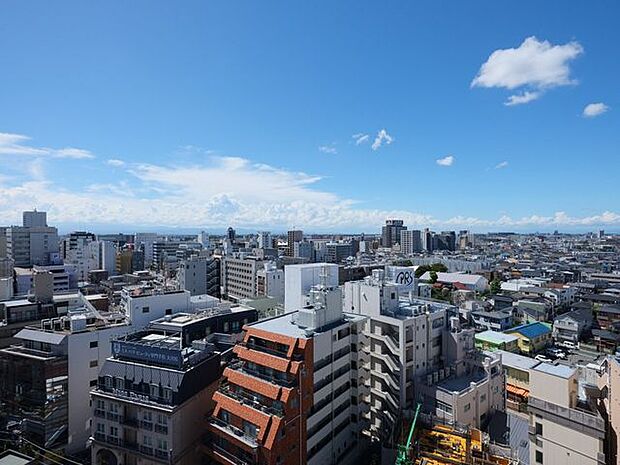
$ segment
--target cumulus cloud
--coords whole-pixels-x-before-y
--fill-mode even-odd
[[[448,156],[435,160],[438,165],[447,167],[452,166],[455,160],[455,156],[449,155]]]
[[[571,76],[570,63],[576,58],[583,53],[583,48],[578,42],[574,41],[561,45],[554,45],[545,40],[541,41],[533,36],[525,39],[519,47],[495,50],[480,68],[476,76],[471,83],[471,87],[515,89],[526,89],[520,94],[511,95],[505,103],[510,106],[530,102],[540,97],[545,90],[555,87],[575,84],[576,82]]]
[[[117,159],[109,159],[105,162],[109,165],[115,167],[121,167],[125,166],[125,162],[123,160]]]
[[[354,140],[356,145],[360,145],[369,141],[370,136],[368,134],[362,133],[358,133],[351,136]]]
[[[319,151],[329,154],[336,154],[338,153],[336,148],[332,146],[327,145],[323,145],[318,147]]]
[[[503,161],[499,163],[495,166],[495,169],[501,169],[505,168],[509,165],[508,161]]]
[[[371,146],[372,150],[376,151],[384,145],[390,145],[394,140],[391,135],[387,133],[386,129],[382,129],[378,131],[378,132]]]
[[[609,107],[605,104],[601,102],[597,103],[591,103],[586,106],[583,111],[583,117],[595,117],[604,113],[608,111]]]
[[[43,147],[37,147],[30,144],[31,138],[24,135],[9,133],[0,133],[0,155],[9,155],[32,156],[59,158],[84,159],[95,158],[91,151],[72,147],[67,147],[58,149]]]

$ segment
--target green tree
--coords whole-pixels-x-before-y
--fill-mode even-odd
[[[430,269],[435,272],[447,272],[448,270],[446,266],[444,264],[440,263],[436,263],[432,265],[431,265]]]
[[[430,266],[426,265],[421,265],[416,269],[415,274],[416,278],[420,278],[422,275],[428,271],[430,271]]]
[[[498,279],[494,279],[490,284],[490,290],[491,294],[496,294],[500,292],[501,290],[501,281]]]
[[[435,284],[437,282],[438,276],[436,271],[432,270],[430,272],[430,280],[431,284]]]

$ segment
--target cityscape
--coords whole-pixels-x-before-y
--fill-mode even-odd
[[[620,4],[609,2],[545,1],[505,2],[318,0],[312,2],[192,0],[76,1],[7,0],[0,13],[0,465],[620,465],[620,156],[620,59]]]
[[[156,233],[106,234],[78,231],[61,236],[43,211],[24,211],[22,225],[0,228],[0,396],[3,437],[27,463],[158,464],[454,464],[616,463],[620,377],[620,237],[601,230],[585,234],[526,234],[410,229],[401,219],[387,219],[379,232],[360,235],[318,235],[299,230],[238,234],[231,225],[224,234],[162,235]]]

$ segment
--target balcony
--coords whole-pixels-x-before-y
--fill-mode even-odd
[[[156,424],[154,426],[154,431],[157,433],[167,435],[168,433],[168,425]]]
[[[220,431],[226,435],[231,436],[253,449],[258,448],[258,444],[256,438],[252,436],[248,435],[242,430],[231,425],[225,422],[218,418],[210,418],[209,423],[212,427]]]
[[[253,465],[257,462],[253,458],[245,456],[240,452],[236,454],[224,448],[217,444],[208,442],[205,446],[211,454],[217,455],[225,459],[232,464],[237,465]]]
[[[139,428],[140,424],[140,421],[136,418],[126,417],[122,417],[121,422],[124,425],[133,428]]]
[[[225,384],[220,387],[219,392],[226,396],[254,409],[270,415],[274,415],[280,417],[284,417],[284,409],[275,405],[267,406],[252,396],[241,391],[233,390],[229,384]]]
[[[297,386],[297,380],[294,378],[291,379],[276,377],[260,371],[251,369],[242,361],[238,361],[238,362],[230,364],[228,368],[242,372],[246,374],[281,387],[291,388]]]
[[[266,346],[259,344],[248,342],[242,342],[238,344],[249,349],[265,353],[271,355],[289,360],[299,361],[303,361],[303,355],[294,353],[290,358],[288,355],[288,350],[282,350]]]

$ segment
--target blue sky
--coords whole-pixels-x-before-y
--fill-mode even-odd
[[[51,223],[97,230],[170,227],[219,229],[230,224],[240,228],[284,230],[295,225],[309,231],[376,231],[387,216],[401,216],[412,227],[488,230],[620,230],[620,209],[618,203],[620,61],[618,57],[620,4],[613,2],[387,2],[343,1],[293,2],[80,2],[8,1],[3,6],[0,31],[0,223],[18,223],[23,208],[48,209]]]

